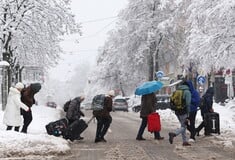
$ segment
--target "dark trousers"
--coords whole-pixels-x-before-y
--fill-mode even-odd
[[[13,126],[7,126],[7,129],[5,130],[12,130]],[[20,127],[18,126],[17,126],[13,129],[18,132]]]
[[[27,112],[23,110],[21,112],[23,116],[24,121],[23,122],[23,126],[21,132],[26,133],[27,133],[27,129],[33,118],[32,116],[32,112],[30,111]]]
[[[192,111],[194,112],[190,112],[189,117],[190,125],[187,125],[187,129],[188,129],[190,133],[190,137],[191,139],[195,139],[196,130],[195,127],[195,122],[197,111]]]
[[[142,137],[145,129],[147,125],[147,117],[142,117],[142,121],[137,135],[137,138],[144,138]],[[154,137],[155,139],[160,137],[160,132],[154,132]]]
[[[108,128],[109,128],[112,121],[112,117],[111,116],[107,117],[100,117],[98,116],[96,117],[97,123],[96,138],[104,138],[104,137],[106,134],[108,130]]]
[[[202,118],[203,120],[200,124],[196,129],[196,131],[199,135],[199,133],[203,128],[205,128],[205,124],[204,120],[205,122],[205,118],[204,114],[202,114]],[[203,133],[206,134],[206,133],[207,132]]]

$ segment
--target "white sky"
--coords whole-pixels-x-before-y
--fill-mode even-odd
[[[66,41],[62,43],[62,46],[67,53],[70,53],[70,55],[64,55],[62,60],[60,61],[58,66],[50,71],[50,77],[58,78],[61,74],[69,76],[73,73],[72,71],[76,64],[82,61],[87,61],[93,65],[97,54],[98,47],[102,46],[106,40],[107,32],[115,27],[115,23],[117,22],[117,18],[109,18],[117,16],[120,10],[125,8],[129,0],[72,0],[72,4],[71,6],[72,12],[75,16],[76,21],[82,23],[82,36],[74,35],[68,37]],[[80,43],[75,43],[77,39]],[[96,22],[90,22],[94,20]]]
[[[12,131],[6,131],[6,126],[2,122],[4,112],[0,110],[0,117],[1,121],[0,126],[0,158],[3,157],[3,154],[10,156],[14,153],[18,153],[23,156],[24,155],[47,155],[50,153],[61,153],[70,150],[69,142],[65,140],[61,137],[57,137],[51,136],[46,133],[45,125],[52,121],[59,120],[62,110],[60,109],[55,109],[43,106],[35,106],[35,104],[32,108],[33,114],[33,120],[28,129],[28,134],[25,134]],[[231,148],[233,147],[232,140],[235,140],[235,104],[235,100],[232,100],[224,106],[219,105],[214,103],[213,107],[216,112],[220,113],[220,126],[221,134],[219,135],[215,134],[220,141],[215,142],[225,147]],[[161,117],[161,121],[169,122],[172,126],[172,129],[179,125],[178,121],[175,116],[173,112],[169,109],[165,110],[160,110],[158,111]],[[136,118],[136,121],[140,121],[139,114],[140,113],[128,112],[132,118]],[[201,116],[199,111],[196,118],[196,127],[201,121]],[[137,103],[139,100],[139,96],[132,96],[131,102]],[[84,117],[86,122],[90,117]],[[108,132],[108,134],[113,134],[112,132]],[[82,136],[86,138],[86,134]],[[112,131],[112,124],[110,128]],[[168,135],[161,135],[166,137]],[[132,97],[137,97],[135,99]],[[164,126],[161,127],[164,129]]]

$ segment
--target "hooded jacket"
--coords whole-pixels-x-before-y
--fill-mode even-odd
[[[82,101],[80,97],[77,97],[72,100],[71,101],[69,105],[68,110],[66,113],[66,117],[69,121],[71,123],[76,120],[80,119],[81,116],[85,116],[84,115],[81,111],[80,109],[80,105]]]
[[[213,103],[213,99],[214,91],[213,87],[209,87],[211,88],[208,88],[206,92],[203,96],[202,98],[206,99],[205,100],[205,108],[204,106],[201,110],[202,115],[205,113],[211,112],[209,111],[212,109]]]
[[[191,97],[190,112],[198,111],[197,110],[198,106],[199,108],[200,100],[200,96],[198,92],[194,87],[191,81],[187,80],[189,81],[186,81],[187,84],[191,93]]]
[[[7,125],[8,126],[21,126],[23,124],[22,121],[20,113],[20,108],[24,109],[26,112],[29,109],[25,104],[21,102],[20,98],[21,94],[20,91],[13,87],[11,87],[9,93],[7,100],[6,108],[4,114],[3,119],[3,123]]]
[[[35,102],[34,95],[39,92],[39,91],[41,88],[41,84],[39,83],[33,83],[29,85],[29,86],[22,90],[21,95],[21,101],[29,107],[31,108],[34,103],[35,105]]]

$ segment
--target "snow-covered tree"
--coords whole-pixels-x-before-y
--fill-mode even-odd
[[[117,25],[117,29],[111,32],[107,41],[101,51],[97,63],[98,70],[94,70],[94,75],[91,76],[91,85],[103,86],[104,90],[113,89],[121,90],[124,95],[133,93],[133,89],[141,83],[141,82],[154,79],[153,74],[158,69],[159,65],[154,67],[154,62],[158,59],[166,59],[170,62],[169,57],[163,54],[168,53],[167,49],[163,52],[161,45],[163,41],[165,46],[168,42],[164,39],[167,38],[170,42],[166,28],[164,31],[159,25],[164,21],[169,21],[173,18],[170,15],[174,7],[169,12],[169,5],[158,0],[148,1],[150,0],[130,0],[128,7],[119,14],[120,20]]]
[[[45,68],[54,64],[55,64],[59,57],[59,54],[62,52],[59,43],[63,35],[75,32],[79,32],[79,26],[75,22],[74,17],[69,7],[70,3],[70,0],[5,0],[1,0],[0,13],[0,39],[1,41],[0,45],[2,54],[4,59],[11,63],[11,67],[14,67],[15,63],[22,65],[20,66],[33,64],[36,65],[40,65]]]
[[[220,0],[216,1],[212,0],[129,0],[129,4],[119,15],[120,19],[117,25],[117,29],[112,31],[107,41],[101,50],[98,60],[97,68],[91,77],[93,83],[91,83],[92,87],[97,86],[102,87],[106,90],[112,88],[124,88],[124,92],[128,94],[132,94],[136,86],[144,81],[153,79],[154,70],[162,69],[168,72],[174,72],[175,76],[179,74],[183,74],[184,70],[193,71],[189,73],[194,73],[202,71],[206,74],[221,68],[234,68],[235,64],[233,60],[235,57],[234,49],[235,41],[235,30],[234,26],[235,22],[235,9],[234,11],[235,2],[230,0]]]
[[[187,10],[189,14],[188,22],[187,23],[191,25],[187,29],[188,36],[187,37],[187,43],[186,45],[188,49],[186,53],[182,54],[180,58],[184,64],[189,64],[189,62],[193,62],[198,65],[199,70],[203,70],[206,74],[214,70],[218,70],[221,68],[234,68],[235,64],[234,60],[235,56],[235,19],[235,1],[227,0],[220,0],[216,1],[212,0],[191,0],[191,3]]]
[[[56,63],[59,58],[62,51],[60,47],[61,36],[72,33],[76,32],[80,32],[79,25],[75,23],[74,17],[70,9],[70,0],[4,0],[0,0],[0,46],[2,57],[1,59],[6,61],[10,63],[10,66],[8,70],[8,89],[11,85],[11,80],[15,81],[14,80],[14,75],[17,79],[19,72],[20,74],[25,65],[31,65],[40,67],[46,71],[46,69]]]

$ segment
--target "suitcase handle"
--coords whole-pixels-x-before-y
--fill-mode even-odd
[[[87,122],[88,125],[95,117],[94,114]]]

